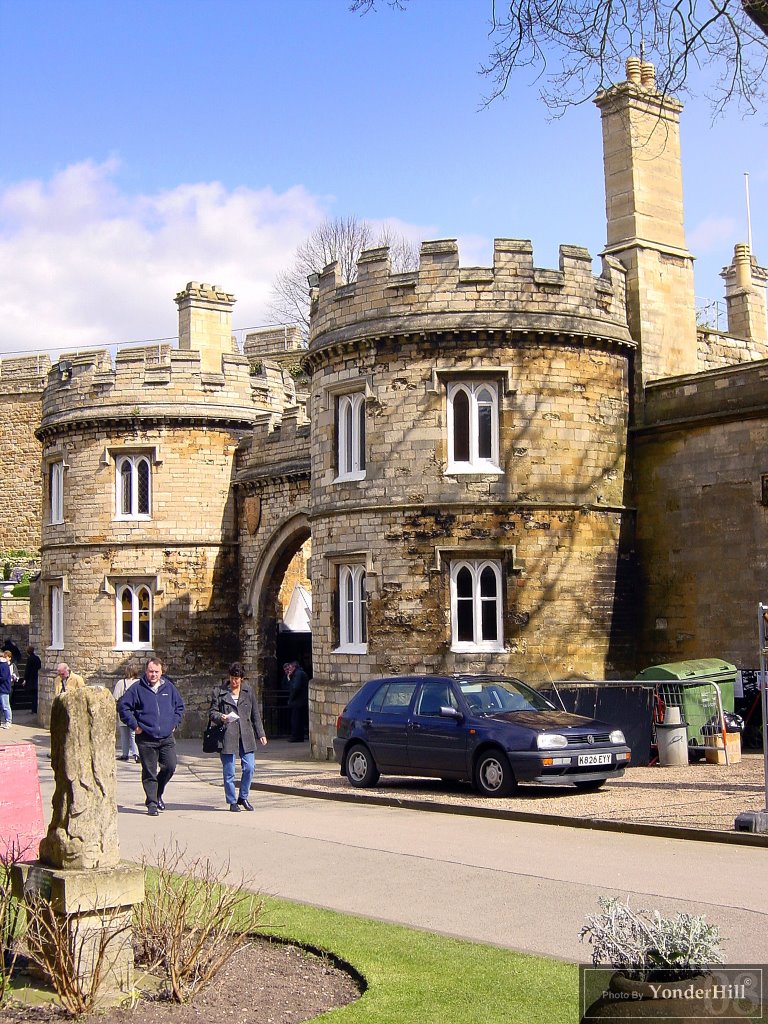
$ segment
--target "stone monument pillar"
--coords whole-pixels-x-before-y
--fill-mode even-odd
[[[16,865],[14,880],[15,894],[39,905],[41,899],[58,933],[67,935],[72,963],[76,965],[80,982],[87,990],[97,964],[100,949],[104,951],[97,1002],[101,1004],[122,1000],[133,989],[133,954],[130,925],[133,906],[144,899],[143,868],[119,862],[114,745],[117,707],[111,693],[104,687],[84,687],[61,694],[53,700],[51,719],[51,753],[55,782],[52,817],[36,863]]]

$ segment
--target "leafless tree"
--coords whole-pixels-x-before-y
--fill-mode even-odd
[[[624,78],[624,64],[627,57],[636,56],[655,65],[657,89],[662,93],[680,95],[692,92],[692,77],[700,72],[715,114],[730,104],[755,113],[765,96],[765,75],[768,68],[768,0],[487,0],[490,52],[481,70],[492,85],[486,103],[504,94],[516,69],[531,68],[539,82],[541,97],[555,114],[561,114],[567,107],[587,100]],[[364,14],[384,4],[404,11],[411,0],[351,0],[350,9]]]
[[[343,283],[350,283],[356,278],[357,261],[363,250],[376,246],[389,246],[393,271],[402,271],[415,268],[418,264],[418,247],[386,225],[376,231],[370,223],[352,217],[329,219],[320,224],[297,249],[291,266],[278,273],[273,284],[273,294],[269,312],[278,322],[297,322],[309,329],[309,288],[307,280],[309,275],[319,273],[332,262],[339,261]]]

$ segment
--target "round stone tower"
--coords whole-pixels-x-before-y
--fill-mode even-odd
[[[621,671],[629,659],[622,628],[624,477],[632,342],[627,325],[624,270],[614,257],[603,257],[601,276],[595,277],[587,250],[562,245],[559,271],[534,268],[531,242],[498,238],[492,268],[461,268],[454,240],[423,243],[418,271],[392,275],[386,247],[362,254],[355,283],[343,285],[335,264],[325,269],[314,288],[308,366],[312,373],[311,508],[313,604],[313,753],[328,757],[336,716],[354,689],[369,675],[418,671],[501,670],[533,681],[569,677],[601,678]]]
[[[289,376],[284,375],[285,387],[264,388],[262,378],[251,375],[249,361],[232,343],[230,316],[235,297],[214,286],[191,282],[178,296],[180,345],[121,349],[113,360],[106,351],[64,356],[50,369],[38,437],[42,443],[44,492],[42,537],[41,620],[37,644],[44,661],[40,698],[41,718],[48,719],[55,665],[63,660],[89,681],[110,684],[154,654],[161,657],[187,700],[186,731],[199,732],[212,682],[225,676],[227,664],[239,654],[237,525],[232,481],[235,449],[259,412],[280,411],[294,400]]]

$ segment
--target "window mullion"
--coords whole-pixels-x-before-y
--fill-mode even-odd
[[[359,592],[359,575],[355,567],[351,577],[351,607],[352,635],[351,640],[353,645],[358,645],[360,642],[360,615]]]
[[[470,461],[473,466],[477,466],[479,459],[479,421],[477,395],[477,387],[473,384],[470,390]]]
[[[473,564],[472,569],[472,587],[473,609],[473,643],[477,645],[481,643],[483,638],[482,627],[482,598],[480,581],[481,577],[481,570],[479,566]]]

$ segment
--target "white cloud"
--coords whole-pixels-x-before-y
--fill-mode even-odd
[[[47,180],[20,181],[0,188],[0,355],[28,351],[56,351],[174,337],[179,326],[173,296],[191,280],[216,284],[235,294],[234,328],[245,328],[268,324],[272,282],[276,273],[290,264],[295,248],[332,210],[334,197],[313,195],[300,185],[279,193],[270,188],[226,187],[218,182],[185,183],[155,194],[130,195],[118,185],[119,160],[111,158],[103,162],[85,161],[67,167]],[[462,266],[492,262],[492,240],[467,234],[460,239]],[[407,223],[396,218],[376,222],[415,242],[438,237],[434,226]]]
[[[474,234],[463,234],[458,237],[460,266],[473,266],[492,267],[494,259],[494,239],[485,236]]]
[[[68,167],[47,181],[16,182],[0,190],[0,353],[44,350],[175,336],[178,316],[172,298],[190,279],[215,283],[234,293],[238,299],[233,318],[236,327],[254,326],[266,322],[271,283],[276,271],[289,262],[296,246],[327,213],[322,200],[298,186],[278,194],[271,189],[227,188],[217,182],[186,184],[152,195],[129,196],[116,185],[117,160],[99,163],[88,161]]]

